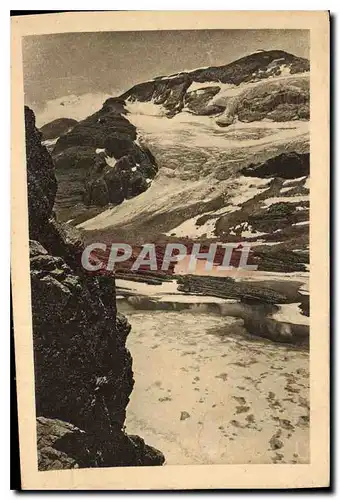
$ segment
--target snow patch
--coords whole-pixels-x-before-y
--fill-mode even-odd
[[[42,145],[46,147],[54,145],[58,141],[59,137],[53,139],[49,139],[42,141]]]
[[[160,285],[152,285],[145,283],[141,282],[137,282],[130,280],[120,279],[116,279],[115,281],[117,289],[124,290],[128,290],[136,293],[137,294],[152,296],[156,295],[173,294],[178,294],[177,285],[177,280],[167,281],[164,282]]]
[[[296,184],[295,183],[303,180],[306,179],[306,176],[303,176],[298,178],[292,179],[288,179],[283,181],[283,185],[286,186],[288,186],[292,184]]]
[[[221,91],[209,101],[209,104],[227,105],[229,100],[232,98],[238,97],[241,93],[250,91],[251,90],[265,85],[288,84],[294,84],[294,80],[302,78],[305,79],[309,77],[309,73],[308,72],[291,75],[285,67],[281,65],[281,75],[270,75],[265,79],[260,79],[256,81],[248,82],[243,82],[238,86],[231,84],[222,84],[218,83],[221,87]],[[268,67],[266,71],[260,70],[257,74],[266,73],[271,69]],[[258,75],[254,74],[255,78]]]
[[[248,238],[259,237],[264,235],[268,233],[264,232],[260,232],[253,229],[251,225],[247,222],[245,221],[231,228],[230,233],[230,234],[235,235],[236,235],[236,230],[240,230],[241,228],[241,232],[240,236],[243,238]]]
[[[309,317],[302,314],[299,308],[299,303],[288,304],[280,305],[278,311],[270,317],[276,320],[282,322],[286,322],[296,324],[305,325],[309,325]]]
[[[282,193],[287,192],[295,188],[291,186],[287,186],[289,187],[285,187],[281,188],[280,192]]]
[[[309,201],[309,196],[303,195],[298,195],[300,196],[290,197],[275,197],[269,198],[266,200],[264,200],[264,203],[263,208],[265,208],[277,203],[292,203]]]
[[[227,200],[231,206],[234,207],[234,211],[240,209],[239,205],[241,205],[253,198],[261,192],[260,190],[267,188],[272,180],[272,178],[267,179],[263,179],[254,177],[242,177],[236,181],[235,190],[236,194]],[[220,213],[218,211],[214,213]]]
[[[294,226],[298,226],[309,225],[310,221],[308,220],[309,221],[305,221],[292,224]]]
[[[117,162],[117,161],[114,157],[110,157],[108,156],[106,157],[105,158],[106,164],[112,168],[114,168]]]
[[[268,234],[265,232],[254,231],[252,227],[250,226],[249,225],[249,229],[245,231],[242,231],[241,236],[243,238],[247,238],[258,237]]]
[[[185,221],[178,226],[165,233],[167,236],[186,237],[195,239],[205,234],[207,235],[207,238],[215,238],[215,226],[216,220],[212,219],[208,220],[205,224],[201,225],[197,225],[197,221],[203,214],[198,215]]]
[[[132,101],[127,99],[125,107],[128,113],[136,115],[157,116],[165,116],[166,112],[165,108],[161,105],[155,104],[153,100],[145,102],[136,101]]]

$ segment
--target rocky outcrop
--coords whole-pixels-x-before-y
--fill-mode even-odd
[[[37,424],[38,456],[38,466],[39,470],[55,470],[75,468],[95,467],[104,465],[102,458],[98,453],[98,447],[92,437],[83,431],[68,423],[57,419],[49,419],[42,417],[37,417]],[[114,466],[150,466],[155,465],[155,459],[158,457],[160,464],[163,459],[162,454],[153,448],[145,444],[139,436],[122,434],[116,444],[116,448],[110,451],[111,454],[110,459]]]
[[[77,120],[70,118],[58,118],[46,124],[39,129],[42,135],[42,140],[48,140],[57,138],[71,130],[77,124]]]
[[[286,179],[293,179],[305,176],[309,176],[310,164],[310,157],[309,153],[300,153],[293,152],[289,153],[284,153],[269,159],[265,162],[257,165],[251,164],[240,171],[245,176],[264,178],[280,177]]]
[[[55,171],[59,187],[56,203],[56,208],[59,220],[65,221],[76,216],[90,206],[97,206],[101,207],[111,204],[116,205],[147,190],[156,174],[158,169],[155,159],[149,149],[138,140],[136,129],[125,117],[124,101],[117,98],[111,98],[104,103],[102,109],[85,119],[79,122],[68,132],[59,137],[51,153],[55,164]],[[79,210],[74,209],[78,204]]]
[[[116,312],[115,299],[115,284],[113,278],[89,276],[83,272],[80,261],[83,246],[76,233],[70,232],[54,219],[53,206],[57,187],[51,158],[41,143],[41,134],[35,127],[34,113],[25,107],[29,220],[31,291],[35,371],[36,413],[38,420],[38,453],[40,470],[79,467],[139,465],[161,465],[165,460],[161,453],[145,444],[141,438],[127,435],[124,431],[125,412],[134,383],[131,356],[125,345],[130,326],[125,318]]]

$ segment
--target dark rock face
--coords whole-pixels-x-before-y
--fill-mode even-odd
[[[35,239],[39,231],[39,227],[44,227],[52,213],[57,188],[57,184],[54,173],[54,166],[51,158],[45,147],[41,147],[41,134],[35,127],[35,117],[33,111],[25,106],[26,144],[27,177],[28,193],[29,227],[31,238]]]
[[[55,139],[67,132],[77,124],[77,120],[69,118],[60,118],[48,123],[41,127],[40,130],[43,140]]]
[[[87,207],[92,206],[98,206],[102,207],[109,204],[119,204],[124,200],[142,193],[149,187],[158,170],[155,159],[147,147],[138,143],[136,129],[125,117],[124,101],[118,98],[110,98],[104,104],[102,109],[78,123],[70,131],[59,138],[52,152],[59,189],[56,201],[56,208],[59,220],[63,221],[77,215],[75,208],[77,204]]]
[[[131,327],[125,318],[116,312],[114,280],[109,277],[96,277],[85,274],[79,264],[83,246],[75,232],[71,233],[55,221],[52,209],[55,197],[56,187],[52,161],[44,146],[40,142],[40,134],[35,127],[34,113],[25,107],[30,241],[30,262],[36,398],[36,412],[38,419],[38,436],[39,466],[41,470],[59,468],[130,465],[161,465],[164,461],[163,455],[145,444],[141,438],[126,435],[122,429],[125,421],[125,412],[134,383],[131,356],[124,344]]]
[[[263,163],[257,165],[251,164],[240,171],[245,176],[264,178],[279,177],[286,179],[292,179],[310,175],[309,174],[309,153],[305,153],[301,154],[293,152],[291,153],[283,153],[270,159]]]

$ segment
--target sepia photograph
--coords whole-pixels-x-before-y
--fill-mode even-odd
[[[117,29],[116,17],[133,18],[132,13],[99,13],[97,28],[89,31],[91,12],[78,18],[89,22],[82,30],[74,20],[82,14],[58,14],[17,18],[20,43],[16,55],[21,83],[14,106],[21,153],[21,171],[12,160],[12,191],[20,176],[21,188],[12,195],[16,250],[27,253],[25,310],[29,316],[24,335],[18,336],[23,320],[15,324],[20,432],[20,392],[29,403],[31,435],[19,436],[36,474],[54,472],[42,478],[46,490],[50,476],[55,483],[69,471],[87,469],[81,478],[114,469],[156,476],[166,470],[169,479],[180,466],[241,466],[245,472],[253,466],[267,466],[263,481],[286,476],[285,487],[294,487],[302,466],[313,467],[311,433],[322,441],[320,456],[324,465],[321,482],[327,482],[327,409],[328,357],[327,280],[328,204],[327,115],[320,115],[319,127],[312,129],[319,105],[327,99],[328,19],[326,13],[290,13],[286,20],[278,12],[263,25],[254,13],[234,13],[235,19],[250,19],[244,27],[229,21],[183,27],[189,13],[176,13],[184,22],[165,27],[160,13],[143,12],[141,19],[152,20],[144,30],[131,23]],[[313,76],[312,29],[307,22],[322,28],[315,60],[325,59],[326,72],[316,93],[311,91]],[[220,474],[224,482],[193,483],[162,481],[164,489],[231,487],[231,471]],[[318,378],[320,403],[310,395],[314,377]],[[48,21],[53,29],[32,31],[29,17],[34,28]],[[102,29],[99,21],[109,14],[113,20]],[[312,486],[313,476],[304,475],[304,486]],[[292,481],[281,466],[290,466]],[[313,421],[313,405],[321,411]],[[211,20],[225,13],[211,13]],[[317,200],[312,208],[312,189]],[[11,257],[15,269],[18,258]]]

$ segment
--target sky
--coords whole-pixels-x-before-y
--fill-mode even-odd
[[[284,50],[298,56],[309,58],[309,32],[304,30],[183,30],[179,31],[100,32],[69,33],[33,36],[26,36],[23,40],[23,59],[25,102],[36,112],[38,127],[52,119],[65,115],[65,106],[72,107],[74,118],[81,119],[100,108],[103,101],[110,96],[118,95],[137,83],[151,79],[155,77],[206,66],[227,64],[259,49],[269,50],[276,49]]]

